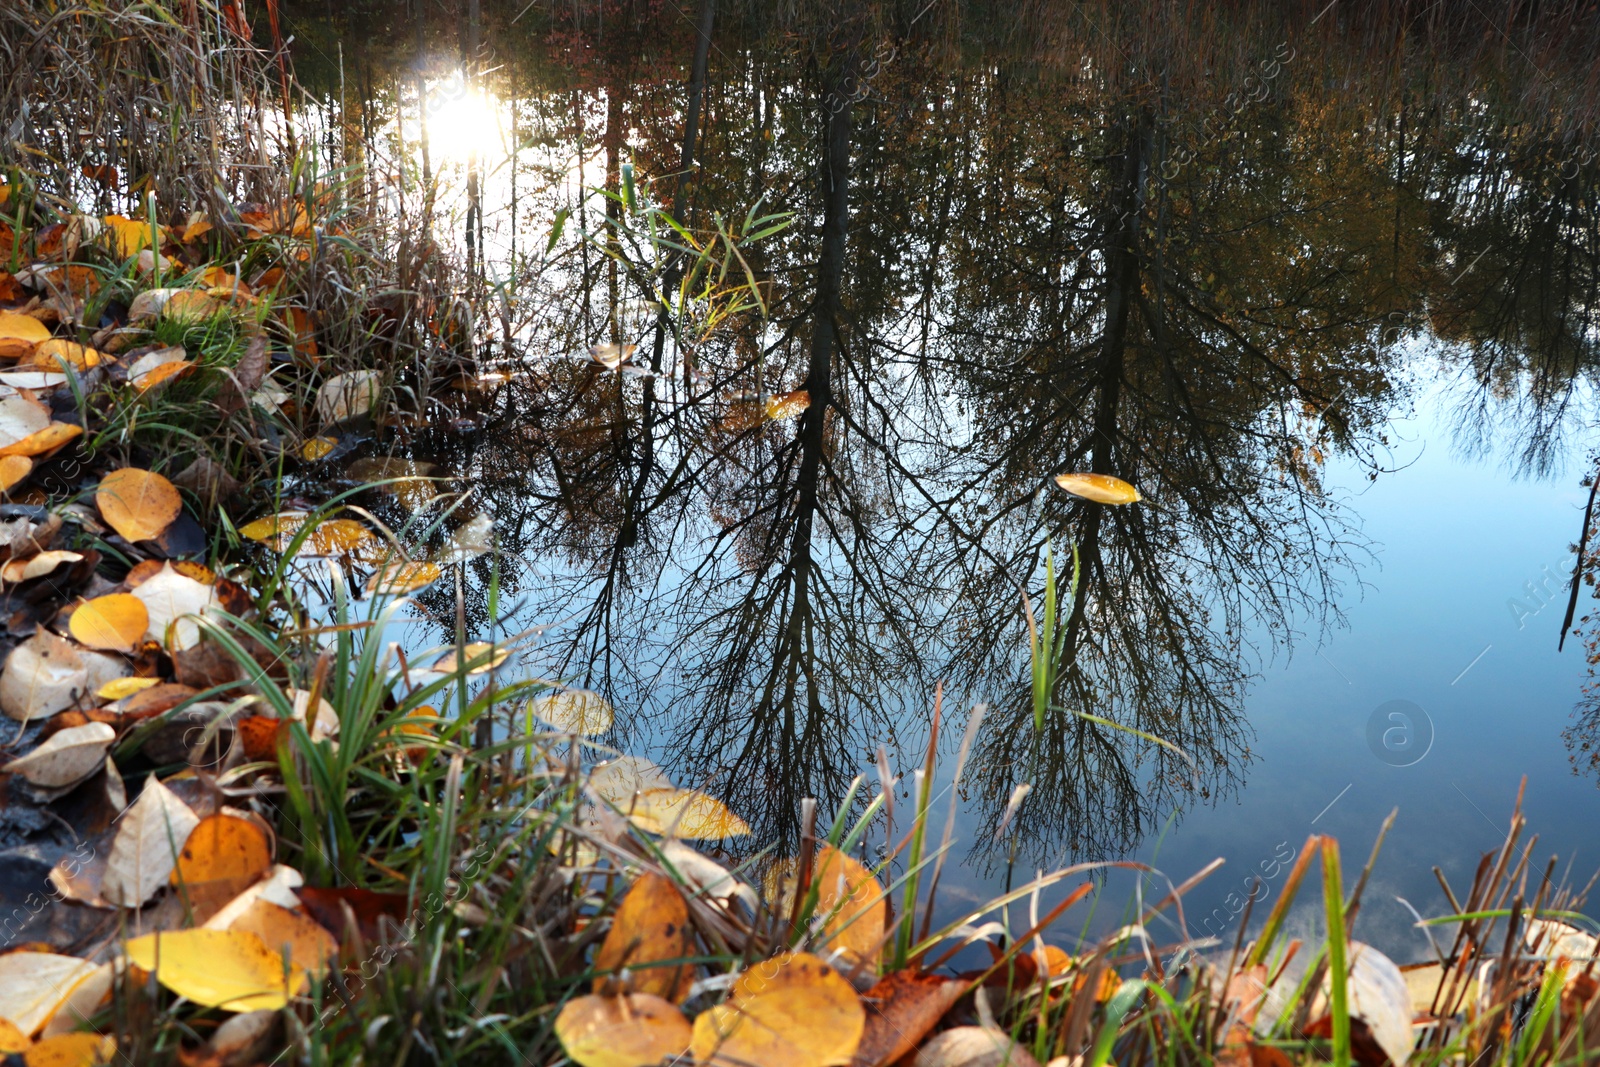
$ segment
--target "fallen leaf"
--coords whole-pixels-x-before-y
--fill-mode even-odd
[[[771,1067],[821,1067],[849,1062],[860,1042],[865,1026],[865,1010],[851,985],[820,959],[807,953],[793,953],[754,963],[738,976],[726,1001],[700,1014],[694,1021],[691,1049],[697,1060],[718,1064],[750,1063]]]
[[[1351,1017],[1364,1020],[1373,1037],[1395,1067],[1405,1067],[1413,1046],[1411,998],[1406,979],[1394,962],[1371,946],[1358,942],[1350,942],[1350,968],[1347,984],[1348,1008]]]
[[[272,841],[267,829],[252,819],[220,811],[200,820],[184,841],[170,877],[173,884],[194,884],[217,881],[244,882],[241,890],[265,875],[272,867]]]
[[[715,798],[695,790],[669,788],[643,790],[635,798],[631,809],[623,809],[634,825],[647,832],[686,839],[709,840],[749,835],[749,825]]]
[[[122,260],[135,257],[139,251],[152,247],[152,226],[146,219],[134,220],[118,215],[106,215],[101,220],[111,237],[114,248]],[[157,245],[168,239],[166,228],[158,225],[154,231]]]
[[[884,977],[862,995],[866,1015],[863,1035],[852,1062],[852,1067],[886,1067],[913,1050],[955,1004],[966,988],[966,983],[912,970],[904,970]]]
[[[533,698],[529,704],[529,712],[541,721],[564,733],[591,736],[601,734],[610,729],[614,721],[614,708],[598,693],[582,689],[561,689]]]
[[[348,519],[323,519],[302,542],[298,553],[310,556],[336,556],[347,555],[360,562],[373,562],[385,555],[386,549],[382,542],[360,522]],[[286,552],[311,517],[306,512],[290,511],[252,521],[239,529],[241,536],[265,544],[279,552]]]
[[[145,935],[123,943],[128,959],[145,971],[152,972],[164,987],[202,1006],[236,1012],[280,1009],[305,985],[305,972],[293,967],[286,985],[284,960],[253,932],[201,928]]]
[[[27,358],[27,365],[38,366],[51,370],[69,367],[80,374],[112,359],[94,349],[75,342],[62,339],[51,339],[38,344]]]
[[[279,1019],[279,1012],[264,1009],[236,1015],[224,1021],[213,1033],[203,1048],[217,1067],[246,1067],[266,1060],[276,1032]]]
[[[660,1063],[681,1055],[691,1043],[691,1026],[680,1011],[669,1001],[647,994],[630,994],[623,997],[581,996],[568,1002],[556,1019],[554,1030],[568,1056],[581,1067],[637,1067]]]
[[[675,785],[660,767],[647,759],[635,756],[621,756],[596,766],[590,774],[589,786],[600,798],[626,812],[638,794],[646,790],[673,789]]]
[[[485,674],[503,665],[510,658],[511,650],[504,646],[497,646],[489,642],[470,642],[451,655],[447,654],[434,669],[439,669],[454,672],[464,670],[469,674]]]
[[[69,377],[65,372],[31,369],[0,372],[0,384],[16,389],[36,390],[51,389],[66,383]]]
[[[345,910],[347,906],[362,940],[369,943],[379,942],[391,935],[394,929],[402,926],[410,911],[409,898],[405,893],[386,893],[350,887],[326,888],[302,887],[295,892],[308,913],[335,937],[342,938],[347,935],[348,920]]]
[[[383,566],[372,576],[367,585],[367,593],[381,595],[399,595],[414,592],[426,587],[439,579],[442,573],[438,565],[429,561],[396,561]]]
[[[28,1049],[23,1056],[24,1067],[96,1067],[113,1063],[117,1056],[117,1045],[114,1037],[91,1032],[59,1034],[45,1038]]]
[[[96,970],[97,965],[71,956],[31,951],[16,951],[0,955],[0,1017],[9,1021],[25,1035],[32,1035],[53,1015],[58,1005],[67,998],[76,986]]]
[[[0,456],[0,492],[8,493],[32,473],[33,463],[29,457],[15,455]]]
[[[1135,487],[1122,479],[1109,475],[1089,473],[1068,473],[1057,476],[1055,480],[1058,485],[1069,493],[1098,503],[1112,505],[1123,505],[1140,501],[1142,496]]]
[[[50,408],[28,395],[17,394],[0,398],[0,447],[14,444],[46,428],[51,422]]]
[[[162,475],[136,468],[121,468],[106,475],[97,486],[95,501],[102,516],[115,531],[130,542],[152,539],[160,535],[178,516],[182,509],[181,497],[175,486]]]
[[[43,1038],[79,1031],[110,997],[119,970],[113,963],[104,963],[75,986],[71,992],[59,1005],[40,1033]]]
[[[192,372],[196,365],[189,360],[176,360],[159,364],[137,375],[129,374],[129,381],[140,394],[148,393],[164,384],[185,376]]]
[[[828,844],[820,845],[814,860],[811,887],[818,894],[813,916],[823,920],[821,943],[842,953],[848,965],[854,966],[864,961],[875,971],[884,936],[887,916],[886,893],[871,871],[851,857]],[[778,903],[778,913],[788,915],[793,909],[798,861],[791,859],[775,867],[769,879],[769,898]]]
[[[97,692],[97,696],[106,701],[119,701],[159,684],[161,679],[142,677],[126,677],[113,680],[102,686]]]
[[[339,442],[337,438],[324,436],[317,436],[306,440],[302,445],[300,451],[301,458],[309,462],[314,462],[320,460],[335,450]]]
[[[183,650],[194,646],[201,638],[196,616],[213,615],[220,609],[214,586],[204,584],[174,569],[171,563],[166,563],[157,574],[135,587],[131,595],[143,602],[149,614],[149,627],[145,636],[174,650]]]
[[[386,457],[357,459],[347,468],[347,475],[353,480],[366,483],[383,483],[376,486],[381,491],[394,496],[404,505],[415,511],[439,495],[436,481],[444,472],[437,464]]]
[[[913,1067],[1039,1067],[1038,1061],[1004,1031],[978,1026],[960,1026],[942,1032],[922,1046],[913,1061]]]
[[[103,723],[92,722],[58,731],[32,751],[0,768],[7,773],[19,774],[33,785],[51,789],[65,788],[87,779],[104,765],[107,751],[117,735],[112,727]]]
[[[594,992],[602,992],[610,979],[603,977],[627,967],[632,992],[653,994],[679,1004],[687,997],[694,975],[692,966],[682,962],[653,967],[645,965],[659,961],[682,960],[692,955],[694,944],[686,900],[671,880],[661,875],[647,872],[641,875],[624,896],[612,918],[612,924],[595,957],[593,969],[603,975],[594,979]]]
[[[84,557],[82,553],[65,550],[49,550],[24,559],[13,558],[0,567],[0,579],[7,583],[18,583],[50,574],[63,564],[80,562]]]
[[[289,690],[293,703],[292,708],[293,718],[306,726],[313,741],[335,736],[339,731],[340,723],[337,711],[325,698],[319,697],[315,717],[311,722],[307,723],[307,712],[310,706],[311,691],[295,688]]]
[[[276,864],[266,877],[258,881],[229,902],[220,910],[202,923],[206,929],[225,930],[259,901],[265,901],[296,910],[301,907],[301,902],[295,894],[303,891],[303,877],[297,870],[286,865]]]
[[[631,344],[613,344],[593,345],[589,351],[591,358],[597,363],[609,370],[617,371],[622,365],[630,362],[636,350],[636,346]]]
[[[185,289],[173,292],[160,309],[160,317],[182,324],[191,325],[201,323],[227,310],[223,301],[205,292]]]
[[[83,431],[83,427],[70,423],[56,422],[50,424],[43,429],[19,441],[0,447],[0,457],[15,456],[37,456],[53,450],[81,435]]]
[[[281,719],[274,716],[245,716],[234,721],[234,728],[240,739],[246,760],[253,762],[276,760],[277,746],[282,729],[289,720]]]
[[[32,1043],[28,1036],[22,1033],[13,1023],[5,1019],[0,1019],[0,1054],[7,1054],[24,1052]]]
[[[151,777],[121,820],[109,854],[100,894],[110,903],[126,907],[141,907],[170,877],[182,844],[200,821],[193,810],[160,782]]]
[[[254,933],[270,948],[276,951],[294,967],[303,968],[310,974],[319,976],[327,970],[330,961],[338,955],[339,943],[326,928],[311,918],[266,900],[256,900],[242,915],[232,921],[227,930]]]
[[[142,640],[149,627],[149,614],[144,602],[134,595],[123,593],[106,595],[83,602],[74,611],[69,621],[69,629],[73,637],[81,643],[91,648],[114,651],[129,652]]]
[[[336,375],[322,384],[316,396],[315,407],[318,418],[325,424],[340,423],[366,414],[376,402],[380,393],[382,377],[378,371],[364,370]]]
[[[41,628],[34,636],[16,646],[10,653],[0,674],[0,706],[11,718],[24,721],[53,714],[73,706],[80,695],[91,691],[86,663],[75,645]]]
[[[50,330],[36,319],[30,316],[8,311],[0,311],[0,358],[18,358],[31,352],[35,345],[50,338]]]

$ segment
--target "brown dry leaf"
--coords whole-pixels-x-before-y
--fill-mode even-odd
[[[43,1039],[25,1052],[23,1056],[24,1067],[97,1067],[113,1063],[117,1057],[117,1045],[114,1037],[92,1032],[75,1032],[54,1035]]]
[[[241,742],[246,760],[253,762],[276,760],[277,744],[283,727],[289,721],[272,716],[245,716],[234,721],[234,729]]]
[[[193,810],[161,783],[151,778],[122,818],[110,851],[101,890],[102,897],[110,903],[126,907],[140,907],[167,882],[176,863],[179,848],[199,822]]]
[[[864,1032],[851,1067],[886,1067],[913,1050],[958,1000],[966,987],[966,983],[910,970],[887,975],[862,995],[866,1016]]]
[[[176,288],[147,289],[138,294],[129,306],[128,319],[129,323],[138,323],[158,317],[172,297],[183,290]]]
[[[850,967],[865,961],[874,970],[882,947],[887,916],[886,893],[871,871],[856,860],[825,842],[819,848],[813,865],[812,886],[817,891],[817,902],[813,915],[824,921],[820,943],[839,951]],[[789,860],[775,868],[768,881],[777,892],[768,895],[777,900],[780,914],[788,914],[793,907],[797,861]]]
[[[554,1025],[555,1032],[568,1056],[581,1067],[635,1067],[659,1063],[680,1055],[690,1046],[691,1026],[673,1003],[648,994],[631,994],[623,997],[584,996],[575,998],[564,1006]]]
[[[132,594],[121,593],[102,596],[84,602],[77,607],[69,621],[69,630],[74,638],[90,648],[113,651],[130,652],[143,638],[149,627],[149,614],[144,602]]]
[[[196,1061],[188,1067],[249,1067],[267,1060],[278,1030],[279,1013],[264,1009],[236,1015],[224,1021],[213,1033],[201,1050],[206,1059]]]
[[[32,473],[33,463],[29,457],[14,455],[0,457],[0,492],[8,493]]]
[[[130,467],[113,471],[104,477],[97,488],[95,499],[101,515],[114,530],[130,542],[152,539],[160,535],[178,516],[182,509],[181,497],[175,486],[163,476],[149,471]]]
[[[214,615],[219,608],[215,587],[198,581],[174,569],[171,563],[165,563],[158,572],[135,587],[131,594],[144,603],[149,615],[149,626],[145,636],[174,650],[188,649],[199,642],[200,632],[195,616]]]
[[[107,751],[117,735],[112,726],[98,722],[90,722],[58,731],[32,751],[0,768],[6,773],[19,774],[33,785],[50,789],[61,789],[75,784],[98,772],[105,763]]]
[[[83,433],[83,427],[70,423],[54,422],[37,432],[19,441],[0,447],[0,457],[13,456],[37,456],[49,452],[74,439]]]
[[[700,1014],[694,1022],[691,1049],[697,1060],[718,1064],[750,1063],[771,1067],[822,1067],[849,1062],[859,1045],[865,1026],[865,1010],[851,985],[818,957],[805,953],[792,953],[753,964],[740,975],[726,1001]]]
[[[643,966],[653,962],[685,959],[693,954],[693,938],[686,900],[670,879],[658,874],[644,873],[627,892],[613,916],[612,925],[595,958],[594,970],[608,974],[627,967],[632,991],[657,995],[678,1004],[687,997],[693,978],[693,967],[685,962],[653,967]],[[594,992],[600,992],[610,979],[600,976],[594,980]]]
[[[1060,487],[1069,493],[1098,503],[1110,505],[1123,505],[1137,502],[1142,499],[1139,491],[1131,484],[1119,478],[1110,475],[1090,473],[1069,473],[1056,476],[1055,481]]]
[[[184,842],[171,875],[172,884],[192,884],[224,880],[244,882],[246,888],[272,869],[272,841],[268,830],[253,819],[225,812],[219,812],[200,820]]]
[[[960,1026],[940,1033],[919,1050],[913,1062],[913,1067],[1039,1067],[1038,1061],[1021,1046],[1013,1042],[1007,1032],[980,1026]]]
[[[14,444],[46,428],[51,422],[50,409],[28,394],[18,394],[0,398],[0,447]]]
[[[32,1035],[53,1015],[58,1005],[68,997],[76,986],[97,969],[96,964],[70,956],[42,952],[18,951],[0,955],[0,1017],[8,1020],[26,1035]]]
[[[276,951],[294,966],[304,969],[315,977],[326,971],[330,960],[338,955],[339,943],[328,930],[309,917],[266,900],[257,899],[238,917],[229,924],[227,930],[254,933],[270,948]]]
[[[158,981],[172,991],[200,1005],[236,1012],[283,1008],[290,994],[298,992],[305,985],[305,972],[293,967],[286,987],[284,959],[252,932],[202,928],[147,935],[124,942],[124,951],[135,966],[154,973]]]

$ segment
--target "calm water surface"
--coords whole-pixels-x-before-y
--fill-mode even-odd
[[[1429,915],[1444,910],[1432,864],[1461,892],[1481,852],[1500,844],[1523,778],[1535,869],[1558,853],[1581,885],[1595,866],[1600,793],[1582,755],[1585,632],[1557,647],[1595,442],[1591,385],[1600,345],[1594,160],[1547,112],[1538,121],[1470,85],[1423,89],[1296,25],[1157,78],[1007,52],[874,32],[714,36],[689,175],[679,186],[695,38],[593,38],[570,26],[525,54],[502,43],[480,88],[462,81],[447,29],[378,31],[355,18],[298,24],[301,74],[345,103],[415,195],[440,182],[431,223],[499,301],[480,366],[511,381],[463,396],[432,430],[371,445],[431,459],[469,480],[497,527],[503,634],[548,625],[520,666],[602,692],[619,710],[609,743],[725,799],[767,841],[792,849],[801,797],[837,804],[855,775],[910,774],[926,745],[935,682],[945,683],[940,784],[948,787],[970,707],[987,705],[956,797],[959,869],[946,872],[945,912],[1040,869],[1091,858],[1138,858],[1180,879],[1220,855],[1228,865],[1190,897],[1190,928],[1232,937],[1247,877],[1274,873],[1313,831],[1338,835],[1354,868],[1392,807],[1400,811],[1363,911],[1364,935],[1411,959],[1427,948],[1397,896]],[[743,313],[712,329],[702,303],[678,333],[662,333],[648,297],[664,276],[638,251],[631,274],[606,257],[608,207],[592,187],[620,188],[625,167],[701,233],[760,204],[793,222],[748,252],[769,314]],[[1082,576],[1059,613],[1066,637],[1052,713],[1035,729],[1021,593],[1041,605],[1047,548],[1063,567],[1076,547]],[[1114,473],[1142,489],[1142,503],[1116,509],[1067,496],[1051,480],[1066,470]],[[475,637],[488,636],[488,558],[471,566],[466,600]],[[637,345],[631,374],[601,369],[585,353],[608,342]],[[770,421],[749,398],[804,390],[810,407]],[[1004,839],[993,840],[999,816],[1019,783],[1032,786]],[[1114,878],[1097,926],[1114,926],[1131,882]],[[1167,739],[1185,755],[1075,715],[1078,711]]]

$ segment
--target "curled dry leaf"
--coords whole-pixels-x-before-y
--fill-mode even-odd
[[[174,650],[185,650],[199,642],[200,632],[195,616],[216,614],[221,608],[214,588],[176,570],[171,563],[165,563],[156,574],[137,585],[131,594],[145,605],[149,618],[149,624],[145,636]]]
[[[142,600],[132,594],[120,593],[98,597],[80,604],[69,619],[69,629],[74,639],[91,648],[113,651],[130,652],[143,638],[149,627],[149,612]]]
[[[64,788],[82,781],[98,771],[104,765],[107,752],[116,735],[112,727],[103,723],[92,722],[58,731],[30,753],[7,764],[2,768],[6,773],[19,774],[33,785],[51,789]]]
[[[647,994],[630,994],[623,997],[585,996],[575,998],[566,1004],[554,1024],[555,1033],[570,1058],[581,1067],[637,1067],[664,1062],[683,1053],[691,1043],[691,1026],[680,1011],[669,1001]]]
[[[129,380],[134,382],[164,365],[187,362],[185,349],[181,346],[169,346],[144,353],[127,366],[127,373]]]
[[[17,456],[31,457],[45,454],[58,448],[81,435],[83,431],[82,427],[72,423],[54,422],[37,432],[17,442],[0,447],[0,457]]]
[[[864,1032],[851,1067],[886,1067],[912,1051],[954,1005],[966,988],[966,983],[908,969],[886,976],[862,995],[866,1016]]]
[[[256,882],[204,922],[203,926],[208,929],[225,930],[259,901],[265,901],[288,909],[298,909],[302,903],[296,895],[303,883],[303,876],[296,869],[279,863],[273,867],[266,877]]]
[[[10,1021],[25,1035],[32,1035],[54,1014],[57,1008],[79,984],[97,969],[97,965],[81,959],[52,953],[18,951],[0,955],[0,1017]]]
[[[277,1012],[263,1009],[236,1015],[224,1021],[205,1044],[204,1050],[210,1057],[209,1063],[219,1067],[246,1067],[266,1060],[277,1030],[279,1016]]]
[[[140,394],[149,393],[170,382],[186,376],[194,370],[197,365],[187,360],[179,360],[171,362],[163,363],[136,375],[130,373],[129,381]]]
[[[853,987],[822,960],[808,953],[791,953],[753,964],[738,977],[727,1001],[700,1014],[693,1023],[691,1049],[697,1060],[715,1064],[760,1064],[764,1067],[818,1067],[849,1062],[858,1048],[865,1026],[865,1011]]]
[[[161,783],[152,777],[121,819],[107,859],[106,871],[101,885],[101,896],[109,903],[126,907],[139,907],[167,882],[174,868],[180,848],[199,821],[192,809]]]
[[[295,688],[289,691],[293,701],[293,717],[306,726],[310,736],[313,741],[338,735],[340,724],[338,713],[326,699],[319,696],[315,716],[312,721],[307,722],[307,712],[310,706],[311,695],[310,691]]]
[[[122,468],[106,475],[100,482],[95,495],[96,504],[103,518],[120,535],[131,543],[157,537],[171,525],[181,512],[182,502],[178,491],[169,480],[159,474],[136,468]]]
[[[1068,473],[1057,476],[1054,481],[1068,493],[1102,504],[1121,505],[1137,502],[1141,499],[1140,493],[1134,486],[1119,478],[1110,475],[1089,473]]]
[[[153,973],[162,986],[202,1006],[236,1012],[281,1009],[305,984],[305,974],[299,967],[291,968],[286,985],[284,959],[265,944],[259,935],[251,932],[202,928],[150,934],[125,942],[124,950],[129,960],[142,969]]]
[[[84,557],[81,553],[64,550],[49,550],[25,559],[11,559],[0,570],[0,580],[14,584],[50,574],[63,564],[80,562]]]
[[[913,1067],[1039,1067],[1038,1061],[1022,1047],[1011,1040],[1010,1035],[1001,1030],[977,1026],[963,1026],[944,1031],[922,1046],[913,1062]]]
[[[541,721],[562,732],[586,736],[602,734],[612,727],[614,720],[614,709],[599,693],[581,689],[560,689],[553,692],[532,698],[528,706],[529,712]]]
[[[159,678],[147,677],[125,677],[112,680],[99,688],[96,695],[101,699],[110,702],[120,701],[161,683]]]
[[[371,370],[361,370],[337,375],[327,380],[318,390],[315,407],[318,418],[325,424],[334,424],[365,415],[377,401],[381,387],[381,373]]]
[[[32,637],[13,648],[0,672],[0,709],[12,718],[23,721],[56,713],[71,707],[106,683],[129,672],[124,661],[81,649],[73,643],[41,628]]]
[[[626,967],[632,992],[653,994],[677,1004],[687,997],[694,977],[692,965],[680,962],[649,966],[662,961],[680,961],[692,956],[694,944],[685,898],[669,878],[650,872],[641,875],[625,895],[612,918],[612,924],[594,959],[594,969],[602,975],[594,980],[594,992],[601,992],[611,979],[607,976]]]
[[[759,899],[753,888],[737,878],[724,867],[679,841],[670,839],[661,843],[660,850],[663,859],[671,866],[672,870],[706,897],[717,900],[730,907],[734,900],[742,900],[753,914],[759,906]]]

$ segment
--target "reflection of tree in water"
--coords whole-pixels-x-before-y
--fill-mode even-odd
[[[623,712],[616,742],[633,747],[653,736],[680,781],[707,785],[751,821],[763,843],[790,835],[799,797],[836,798],[875,748],[919,720],[933,676],[995,704],[975,760],[976,807],[992,820],[1020,780],[1035,786],[1017,824],[1031,851],[1112,852],[1134,844],[1155,815],[1235,786],[1249,755],[1241,700],[1262,655],[1337,620],[1340,583],[1361,542],[1320,485],[1324,457],[1341,453],[1374,468],[1382,419],[1398,397],[1395,339],[1434,318],[1477,359],[1499,360],[1506,315],[1477,318],[1484,302],[1441,286],[1445,266],[1479,256],[1480,284],[1528,300],[1500,246],[1549,203],[1529,191],[1492,226],[1444,209],[1494,161],[1329,133],[1326,112],[1276,100],[1164,181],[1156,180],[1194,117],[1103,95],[1087,84],[998,68],[939,67],[908,52],[873,83],[879,102],[832,113],[818,103],[852,44],[806,71],[792,54],[719,49],[695,210],[737,212],[772,188],[799,223],[758,253],[777,294],[767,329],[745,324],[694,351],[702,383],[689,387],[669,346],[662,377],[635,380],[558,360],[538,382],[511,388],[463,461],[491,501],[525,621],[563,621],[539,651],[539,668],[606,691]],[[1044,545],[1071,542],[1084,561],[1055,702],[1172,740],[1197,760],[1199,780],[1171,752],[1063,712],[1032,730],[1018,591],[1038,586]],[[608,277],[599,265],[572,269],[545,303],[587,309],[533,333],[533,345],[561,353],[617,336],[651,340],[649,317],[610,314]],[[807,388],[813,404],[798,420],[735,431],[727,391],[752,388],[758,358],[767,392]],[[1147,502],[1115,509],[1067,498],[1049,484],[1064,469],[1114,473],[1140,485]],[[637,98],[624,89],[602,109],[554,102],[617,129],[634,121]],[[1530,360],[1565,343],[1541,325],[1518,341]],[[672,161],[674,145],[646,145],[640,153]],[[667,89],[643,87],[653,114]]]

